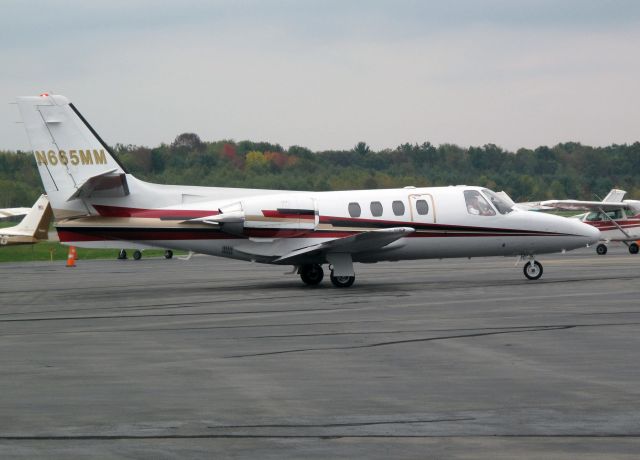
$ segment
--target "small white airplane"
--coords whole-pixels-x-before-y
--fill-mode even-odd
[[[538,279],[542,274],[542,265],[534,258],[538,255],[583,247],[599,241],[600,233],[596,228],[573,219],[518,210],[487,188],[467,186],[321,192],[312,192],[160,185],[141,181],[126,172],[105,143],[72,103],[62,96],[45,94],[34,97],[18,97],[17,102],[43,183],[51,201],[61,242],[82,247],[104,246],[105,242],[129,241],[136,244],[182,250],[262,263],[293,266],[305,284],[320,284],[324,274],[322,265],[329,264],[331,282],[337,287],[351,287],[355,278],[353,262],[370,263],[411,259],[493,256],[519,256],[526,260],[523,271],[527,279]]]
[[[640,250],[637,240],[640,240],[640,201],[634,200],[622,200],[627,192],[623,190],[612,189],[602,201],[558,200],[549,200],[540,202],[541,209],[584,210],[588,212],[573,217],[599,229],[601,233],[601,241],[596,247],[596,252],[601,255],[607,254],[607,242],[621,242],[627,245],[630,254],[637,254]]]
[[[5,228],[0,228],[0,246],[24,244],[33,244],[48,239],[48,231],[52,216],[52,211],[46,195],[41,195],[32,208],[27,208],[28,211],[23,219],[17,226]],[[19,214],[10,214],[13,215],[21,215]]]

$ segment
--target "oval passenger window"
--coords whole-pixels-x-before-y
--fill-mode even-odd
[[[372,216],[377,217],[378,217],[382,216],[383,212],[383,207],[381,203],[377,201],[371,202],[370,207],[370,208]]]
[[[405,213],[405,206],[403,202],[401,201],[393,201],[392,206],[392,208],[394,215],[399,216],[403,216]]]
[[[348,211],[350,216],[353,217],[360,217],[361,213],[361,208],[359,204],[355,202],[351,202],[348,206]]]
[[[429,207],[427,201],[423,199],[421,199],[416,201],[416,210],[419,215],[424,215],[428,214],[429,210]]]

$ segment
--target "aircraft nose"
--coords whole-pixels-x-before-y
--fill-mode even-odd
[[[597,243],[601,238],[601,233],[599,229],[591,225],[580,222],[576,222],[579,226],[579,234],[587,238],[587,244],[591,245]]]

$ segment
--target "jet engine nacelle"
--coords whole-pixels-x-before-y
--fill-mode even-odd
[[[248,198],[220,208],[220,213],[209,220],[219,223],[223,231],[238,235],[259,235],[263,233],[267,236],[276,236],[280,232],[286,232],[288,237],[314,229],[318,222],[318,216],[315,199],[308,197],[301,197],[297,194],[286,194],[282,195]]]

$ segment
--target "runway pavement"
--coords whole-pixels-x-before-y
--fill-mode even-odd
[[[203,458],[557,458],[637,458],[640,453],[640,258],[619,247],[600,257],[592,249],[561,255],[543,256],[544,274],[540,281],[527,281],[513,258],[443,260],[356,265],[357,279],[352,289],[335,289],[326,278],[321,288],[306,287],[284,267],[264,266],[215,258],[78,261],[76,268],[64,268],[64,262],[0,264],[0,458],[145,458],[164,459]]]

